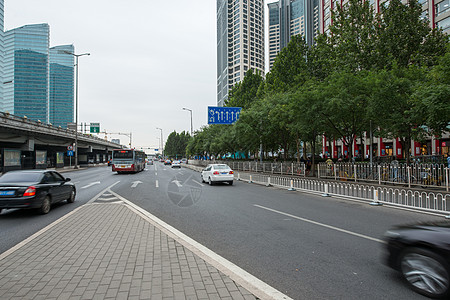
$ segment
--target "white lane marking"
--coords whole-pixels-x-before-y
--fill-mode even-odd
[[[138,184],[143,183],[140,181],[134,181],[131,186],[131,188],[133,188],[137,187]]]
[[[286,213],[276,210],[255,204],[254,206],[263,209],[270,211],[296,219],[316,225],[324,227],[330,229],[338,231],[352,235],[369,240],[370,240],[384,244],[385,244],[385,241],[367,236],[362,234],[357,233],[343,229],[329,225],[303,218],[290,214]]]
[[[94,185],[100,184],[102,182],[98,181],[96,182],[94,182],[80,188],[82,188],[83,189],[88,188]]]
[[[110,190],[111,193],[121,200],[125,202],[129,207],[133,211],[166,234],[184,246],[198,256],[226,275],[260,299],[283,300],[292,300],[292,299],[256,277],[241,268],[233,263],[214,252],[160,219],[116,193]]]
[[[182,183],[181,185],[180,181],[177,180],[173,180],[172,183],[175,183],[178,187],[182,187]]]
[[[77,184],[81,182],[79,181],[76,181],[72,183]]]
[[[192,181],[203,187],[203,184],[193,179]]]
[[[159,188],[159,183],[157,179],[156,182],[156,188]]]

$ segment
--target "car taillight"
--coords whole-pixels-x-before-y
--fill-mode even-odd
[[[132,163],[131,168],[134,172],[134,164],[133,165]]]
[[[31,186],[27,188],[23,195],[24,196],[34,196],[36,193],[36,188],[33,186]]]
[[[234,171],[230,171],[229,174],[234,174]]]
[[[219,175],[219,172],[217,171],[215,171],[214,170],[213,175]]]

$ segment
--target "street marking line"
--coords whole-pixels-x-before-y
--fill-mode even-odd
[[[8,250],[0,254],[0,261],[7,257],[9,255],[20,249],[22,247],[47,231],[69,217],[77,212],[86,205],[87,205],[95,201],[107,191],[114,186],[120,182],[121,181],[117,181],[117,182],[108,187],[99,193],[93,198],[85,204],[77,208],[45,227],[40,230],[26,239],[16,245]]]
[[[261,299],[292,300],[290,297],[282,293],[238,266],[209,249],[160,219],[150,213],[142,208],[114,192],[110,191],[112,193],[127,204],[126,206],[144,219],[198,256],[233,280],[254,295]]]
[[[199,185],[203,187],[203,184],[193,179],[192,181]]]
[[[290,214],[286,213],[273,209],[255,204],[254,206],[263,209],[283,215],[306,222],[316,225],[320,226],[337,231],[338,231],[352,235],[369,240],[377,242],[384,244],[386,243],[385,241],[367,236],[362,234],[357,233],[343,229],[329,225],[321,223],[307,219]]]
[[[159,188],[159,183],[157,179],[156,182],[156,188]]]
[[[94,185],[101,184],[101,182],[99,181],[95,182],[93,182],[85,186],[81,187],[81,189],[89,188],[90,187]]]

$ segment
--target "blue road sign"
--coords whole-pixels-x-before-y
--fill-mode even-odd
[[[74,151],[72,150],[68,150],[67,152],[67,156],[74,156]]]
[[[208,124],[231,124],[237,121],[239,118],[240,113],[242,108],[238,107],[215,107],[209,106],[208,109]]]

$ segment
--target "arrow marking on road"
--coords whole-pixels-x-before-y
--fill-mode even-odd
[[[139,181],[134,181],[131,187],[132,188],[138,187],[136,186],[141,183],[143,182]]]
[[[181,181],[175,180],[171,182],[175,183],[178,187],[182,187],[182,184],[179,182]]]
[[[94,185],[100,184],[102,182],[98,181],[96,182],[94,182],[87,185],[83,187],[80,187],[83,189],[88,188]]]

